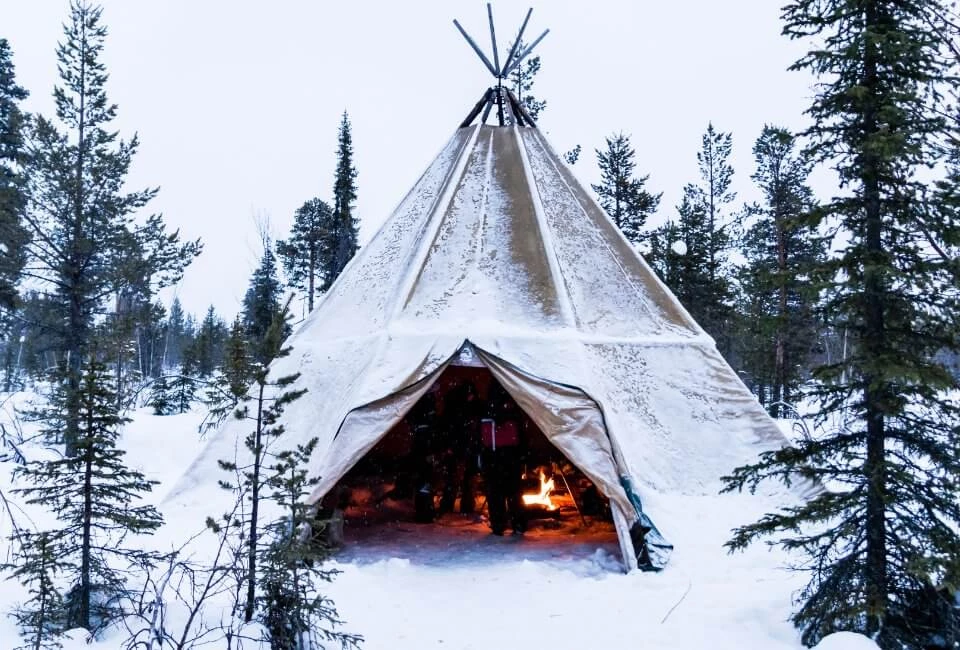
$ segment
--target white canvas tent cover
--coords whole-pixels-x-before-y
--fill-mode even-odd
[[[460,127],[371,241],[353,259],[319,305],[287,342],[293,353],[274,363],[273,376],[302,373],[294,386],[309,392],[286,408],[284,448],[319,437],[312,470],[321,479],[311,499],[318,500],[397,423],[461,349],[478,356],[561,452],[590,478],[610,501],[628,568],[637,567],[630,531],[653,529],[647,537],[652,567],[662,567],[669,547],[649,522],[670,518],[656,506],[658,493],[716,494],[723,474],[787,443],[777,427],[717,351],[713,340],[693,321],[533,126],[472,126]],[[248,425],[230,420],[218,431],[186,476],[180,492],[207,475],[218,459],[232,459]]]

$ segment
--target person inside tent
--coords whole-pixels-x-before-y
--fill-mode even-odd
[[[421,523],[431,523],[435,515],[433,495],[435,448],[437,433],[437,394],[435,388],[431,390],[423,395],[408,413],[406,419],[411,435],[410,467],[413,477],[415,520]]]
[[[491,528],[494,535],[503,536],[509,518],[514,535],[522,535],[526,529],[526,518],[522,497],[522,457],[525,446],[522,430],[523,414],[516,402],[501,388],[492,388],[489,403],[489,413],[492,417],[483,419],[481,429],[482,450],[481,457],[485,493],[487,500]]]
[[[469,381],[465,382],[450,389],[445,396],[443,417],[449,438],[449,445],[443,461],[444,484],[440,507],[440,513],[453,512],[458,490],[460,493],[460,513],[474,513],[475,506],[473,483],[478,471],[479,435],[479,424],[484,408],[474,384]]]

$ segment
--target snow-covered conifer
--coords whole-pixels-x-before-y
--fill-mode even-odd
[[[112,380],[104,365],[91,358],[84,363],[78,393],[78,427],[74,441],[76,447],[73,455],[32,462],[16,470],[16,475],[27,484],[15,490],[30,504],[45,507],[55,514],[59,527],[45,532],[46,544],[53,548],[69,588],[64,595],[62,621],[66,627],[82,627],[95,632],[122,614],[122,600],[128,595],[127,572],[150,562],[152,557],[132,543],[132,535],[153,533],[162,523],[161,515],[152,507],[138,503],[155,483],[124,464],[124,452],[116,447],[120,429],[128,420],[119,413]],[[61,383],[47,408],[43,410],[46,437],[52,441],[62,440],[66,404],[71,389]]]
[[[943,143],[956,138],[956,126],[943,109],[943,98],[957,91],[956,60],[952,52],[959,35],[952,3],[939,0],[793,0],[783,10],[785,35],[809,40],[810,49],[793,67],[819,76],[816,94],[807,112],[814,122],[807,132],[814,158],[830,165],[838,173],[842,190],[814,213],[838,233],[837,255],[821,266],[826,283],[822,313],[827,322],[846,327],[851,339],[849,355],[816,371],[826,434],[762,456],[758,463],[738,469],[729,480],[729,488],[752,488],[765,479],[821,481],[827,488],[805,503],[770,514],[738,530],[729,546],[739,549],[761,536],[775,535],[785,547],[805,553],[811,580],[800,594],[795,620],[809,646],[836,630],[856,630],[874,638],[882,648],[956,647],[959,627],[954,599],[960,574],[960,409],[956,399],[958,383],[935,353],[957,347],[958,287],[954,261],[937,253],[957,245],[957,218],[932,201],[926,176],[945,157]]]
[[[270,361],[288,355],[291,348],[282,348],[288,311],[286,307],[276,315],[264,339],[263,350],[265,357],[252,371],[252,383],[240,398],[233,417],[250,423],[251,429],[243,440],[245,452],[242,457],[219,461],[220,468],[233,474],[233,480],[221,480],[221,487],[245,495],[250,507],[241,523],[243,536],[247,547],[247,592],[243,603],[244,621],[252,621],[255,612],[258,570],[257,563],[260,553],[262,526],[260,519],[261,502],[266,496],[265,491],[271,454],[280,450],[271,449],[284,432],[284,427],[279,422],[287,405],[307,392],[303,389],[292,389],[291,385],[298,379],[299,374],[271,377],[269,373]]]
[[[309,477],[308,466],[318,439],[314,438],[306,444],[274,454],[270,465],[266,497],[276,502],[285,514],[265,528],[265,542],[261,550],[259,583],[261,592],[258,602],[263,622],[270,636],[271,648],[282,650],[303,650],[323,647],[323,642],[335,642],[343,648],[357,647],[361,638],[336,629],[341,623],[333,602],[320,593],[322,583],[331,581],[339,572],[322,566],[331,553],[322,536],[326,522],[317,520],[315,508],[306,503],[312,489],[319,481],[318,477]]]
[[[763,193],[763,202],[750,210],[748,227],[741,241],[741,251],[747,262],[738,273],[742,298],[739,302],[738,325],[733,335],[745,380],[774,417],[781,417],[782,403],[794,401],[800,383],[809,376],[810,362],[820,328],[814,312],[819,294],[817,278],[812,275],[826,257],[826,240],[811,226],[814,201],[807,180],[811,165],[807,157],[797,152],[795,136],[783,128],[765,126],[754,147],[756,169],[753,178]]]
[[[601,174],[601,182],[591,186],[597,194],[601,205],[631,243],[636,245],[644,239],[643,231],[646,221],[657,209],[661,195],[655,195],[644,189],[649,176],[635,177],[635,152],[628,136],[618,133],[606,138],[606,149],[596,151],[597,159]]]
[[[277,242],[277,252],[281,259],[289,285],[305,293],[307,299],[308,311],[312,311],[317,293],[328,288],[332,281],[326,277],[327,271],[332,268],[337,246],[332,235],[336,229],[333,220],[333,212],[328,204],[317,197],[306,202],[296,211],[289,238]]]

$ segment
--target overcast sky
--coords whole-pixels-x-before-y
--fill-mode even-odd
[[[201,238],[206,248],[176,290],[187,309],[199,315],[211,302],[228,321],[239,310],[246,283],[261,254],[256,217],[268,217],[275,235],[285,237],[295,209],[312,196],[330,200],[339,116],[347,109],[353,125],[363,242],[372,235],[440,149],[492,80],[451,23],[455,17],[489,50],[485,3],[446,0],[372,1],[104,0],[104,21],[110,29],[104,58],[110,74],[107,94],[120,107],[116,127],[125,138],[137,131],[142,144],[129,179],[131,187],[160,186],[160,194],[150,207],[187,238]],[[535,4],[527,35],[552,30],[537,50],[543,62],[534,93],[549,103],[538,124],[559,151],[580,143],[585,151],[574,170],[585,183],[596,181],[595,151],[613,131],[631,135],[640,173],[650,174],[649,189],[664,192],[659,218],[673,216],[683,184],[696,180],[696,153],[708,122],[734,135],[735,187],[743,200],[753,200],[751,147],[765,122],[800,129],[811,93],[809,76],[785,70],[803,52],[803,45],[780,37],[779,3],[762,0],[552,1]],[[0,0],[0,35],[11,42],[18,81],[31,92],[26,109],[52,115],[52,90],[57,80],[55,48],[69,10],[66,0]],[[501,50],[505,50],[531,3],[500,0],[493,6]]]

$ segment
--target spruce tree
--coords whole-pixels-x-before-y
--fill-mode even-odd
[[[358,249],[358,220],[354,214],[354,203],[357,197],[357,171],[354,166],[351,124],[346,111],[344,111],[338,133],[337,161],[333,194],[333,227],[331,244],[333,251],[325,276],[324,290],[330,287]]]
[[[538,122],[547,105],[547,101],[539,99],[533,95],[533,88],[537,76],[542,68],[542,61],[540,56],[527,58],[512,71],[507,82],[512,88],[516,97],[533,121]],[[577,163],[583,148],[578,144],[562,154],[564,161],[571,166]],[[526,46],[522,41],[516,46],[516,53],[521,53]],[[514,47],[511,43],[510,48]]]
[[[709,264],[707,269],[711,282],[716,282],[722,273],[723,255],[729,244],[731,223],[728,215],[724,214],[724,207],[735,201],[736,195],[730,188],[734,171],[728,162],[732,149],[732,134],[716,131],[712,123],[708,123],[708,129],[702,137],[702,146],[697,158],[702,183],[696,187],[696,195],[707,218],[707,227]]]
[[[176,374],[159,376],[151,382],[147,405],[153,408],[154,415],[162,416],[185,413],[190,410],[192,404],[195,399],[196,387],[194,376],[195,372],[190,363],[186,361]]]
[[[180,366],[179,371],[170,381],[170,389],[173,407],[175,412],[180,414],[188,412],[196,399],[196,394],[197,388],[195,378],[196,372],[195,368],[189,360],[185,360],[183,364]]]
[[[11,330],[10,346],[16,345],[15,355],[10,361],[15,365],[18,357],[21,377],[27,375],[46,379],[49,369],[57,363],[56,351],[60,342],[57,333],[60,325],[58,305],[55,298],[35,290],[31,290],[24,293],[21,297],[14,321],[17,327]],[[24,341],[21,351],[18,339],[13,332],[18,330]]]
[[[251,345],[242,322],[238,317],[234,322],[227,337],[224,348],[224,358],[222,370],[226,388],[232,396],[239,398],[244,395],[253,379],[253,374],[255,370],[255,362],[251,350]],[[282,310],[274,314],[275,320]]]
[[[129,543],[132,535],[152,533],[162,524],[161,516],[153,507],[137,504],[155,483],[124,464],[125,452],[117,448],[118,431],[128,420],[119,413],[111,377],[103,365],[91,357],[82,365],[75,454],[44,461],[36,461],[16,470],[16,475],[29,486],[16,489],[29,504],[45,507],[56,516],[59,527],[44,534],[71,586],[64,597],[62,620],[67,629],[78,626],[95,632],[122,615],[122,599],[128,595],[126,565],[150,564],[152,556]],[[69,389],[61,383],[49,406],[41,414],[48,440],[55,442],[62,437]]]
[[[653,268],[661,272],[670,262],[674,264],[674,278],[672,283],[662,276],[684,306],[694,318],[716,341],[719,351],[728,358],[733,349],[731,331],[733,323],[731,268],[728,262],[728,254],[731,244],[734,219],[723,209],[736,198],[730,187],[733,171],[728,161],[732,145],[731,134],[719,132],[710,124],[702,139],[702,145],[697,157],[701,183],[685,185],[681,202],[677,208],[678,218],[675,224],[677,239],[664,243],[665,232],[654,233],[655,242],[648,257]],[[682,254],[671,248],[677,241],[682,242]]]
[[[29,643],[16,650],[51,650],[63,647],[56,637],[65,630],[63,618],[64,611],[62,595],[57,586],[58,574],[68,569],[58,555],[58,550],[52,542],[50,532],[35,533],[28,531],[21,531],[9,539],[15,543],[13,562],[3,567],[10,577],[27,587],[29,598],[18,606],[14,613],[22,634]]]
[[[304,650],[323,647],[322,642],[337,642],[342,647],[359,647],[360,637],[334,629],[341,624],[333,602],[319,593],[321,583],[330,581],[340,572],[322,567],[323,563],[330,555],[330,549],[319,541],[325,522],[315,519],[316,508],[306,502],[319,478],[309,476],[308,467],[318,439],[314,438],[306,444],[273,455],[266,486],[268,491],[266,497],[278,504],[284,516],[270,523],[265,530],[266,541],[260,553],[261,589],[258,604],[272,650]]]
[[[756,170],[752,177],[763,193],[763,203],[752,210],[750,216],[751,223],[742,240],[742,250],[747,262],[739,273],[745,308],[741,310],[747,326],[737,331],[739,355],[750,384],[774,417],[781,417],[783,402],[794,400],[800,383],[808,374],[818,331],[814,310],[818,299],[817,280],[810,275],[826,258],[825,238],[810,226],[814,204],[811,190],[807,184],[811,164],[805,155],[796,151],[796,138],[785,129],[766,125],[754,146]]]
[[[186,315],[179,299],[175,297],[171,303],[164,330],[163,355],[163,368],[177,367],[182,363],[185,349],[189,343],[189,335],[187,331]]]
[[[270,455],[278,450],[270,450],[285,429],[279,421],[287,405],[302,396],[307,391],[291,389],[291,385],[299,378],[299,373],[278,377],[270,377],[269,366],[272,361],[287,355],[290,350],[282,347],[286,329],[287,307],[277,313],[265,337],[262,349],[264,357],[252,371],[253,381],[249,389],[244,392],[234,413],[236,419],[250,423],[252,427],[244,439],[244,447],[248,453],[241,459],[219,461],[220,467],[234,475],[234,481],[221,481],[221,487],[244,495],[251,505],[243,523],[244,537],[247,547],[247,592],[243,603],[244,621],[251,622],[255,611],[258,573],[257,562],[260,555],[261,534],[260,509],[266,493]]]
[[[267,351],[264,346],[268,330],[281,310],[282,288],[276,264],[276,258],[269,241],[264,240],[264,249],[259,266],[254,272],[243,301],[243,322],[247,338],[252,347],[254,359],[263,362],[267,357]],[[285,331],[289,333],[289,328]]]
[[[838,226],[838,254],[823,267],[826,285],[823,317],[848,329],[852,343],[846,358],[816,370],[827,435],[763,455],[758,463],[738,469],[730,479],[729,488],[751,488],[764,479],[794,480],[797,476],[818,479],[831,487],[805,503],[780,510],[738,530],[729,546],[739,548],[762,536],[775,535],[783,546],[804,552],[811,579],[801,594],[794,620],[809,646],[836,630],[859,631],[875,639],[882,648],[956,647],[958,625],[954,594],[960,581],[960,423],[960,411],[954,395],[958,384],[934,353],[957,347],[957,284],[948,261],[935,252],[957,234],[955,217],[926,218],[940,207],[927,204],[927,188],[919,172],[942,161],[941,141],[949,135],[942,105],[943,92],[955,86],[951,61],[943,53],[958,39],[950,3],[933,0],[794,0],[782,10],[786,36],[811,40],[809,52],[792,67],[818,75],[817,93],[809,110],[811,153],[837,170],[843,192],[822,206],[817,214]]]
[[[143,292],[129,287],[119,289],[113,296],[113,311],[95,325],[91,339],[93,345],[104,354],[106,359],[113,368],[118,403],[125,404],[136,391],[142,380],[160,375],[159,369],[161,364],[163,343],[161,330],[165,314],[164,306],[149,302],[150,291]]]
[[[540,115],[547,105],[546,100],[537,99],[532,93],[537,74],[541,71],[541,56],[528,57],[509,74],[509,81],[512,85],[514,93],[517,99],[523,106],[534,121],[538,121]],[[527,45],[520,41],[516,46],[516,52],[521,54]],[[511,43],[511,48],[515,47]]]
[[[157,301],[144,308],[140,313],[140,321],[135,331],[138,353],[136,361],[141,375],[145,378],[155,378],[163,374],[164,366],[164,355],[167,321],[165,307]]]
[[[687,185],[677,212],[677,221],[669,221],[650,235],[650,250],[647,257],[652,266],[700,326],[716,340],[719,350],[726,355],[730,352],[732,310],[730,306],[731,283],[725,274],[711,273],[713,254],[712,244],[720,241],[727,242],[710,231],[709,212],[698,187]]]
[[[153,410],[153,414],[160,416],[170,415],[174,413],[176,405],[172,393],[172,389],[170,379],[165,375],[161,375],[150,384],[150,391],[147,403]]]
[[[224,344],[223,362],[220,371],[214,381],[207,388],[205,401],[210,412],[202,428],[208,429],[219,426],[227,416],[233,413],[238,404],[247,397],[249,386],[254,380],[257,367],[254,358],[254,353],[242,320],[238,316],[231,327]]]
[[[0,308],[12,309],[17,301],[16,285],[25,260],[23,253],[27,235],[22,223],[25,200],[23,189],[23,180],[20,173],[24,154],[23,126],[25,117],[17,104],[28,96],[28,92],[16,84],[11,49],[6,39],[0,38],[0,251]]]
[[[23,365],[23,350],[27,335],[27,329],[21,315],[20,310],[14,310],[4,324],[4,319],[0,317],[0,332],[6,330],[6,339],[2,344],[2,361],[3,371],[2,388],[3,392],[10,393],[21,385],[21,381]]]
[[[214,307],[210,305],[192,343],[190,343],[185,351],[186,362],[193,366],[198,376],[202,378],[210,376],[223,361],[223,348],[227,333],[226,326],[216,313]]]
[[[141,275],[150,279],[155,288],[176,282],[199,249],[198,242],[180,243],[177,234],[165,233],[161,217],[154,215],[139,223],[134,216],[157,194],[155,189],[126,192],[125,179],[139,144],[135,135],[130,141],[120,141],[112,125],[118,108],[108,101],[105,89],[108,76],[102,58],[107,31],[101,20],[101,9],[83,0],[72,0],[69,20],[64,26],[64,40],[58,45],[57,54],[61,84],[54,89],[57,122],[40,116],[31,122],[25,172],[28,199],[25,222],[29,234],[27,275],[54,293],[58,312],[58,361],[67,380],[66,427],[67,452],[72,453],[79,426],[80,365],[90,349],[96,316],[106,310],[106,298],[128,284],[128,265],[118,265],[118,260],[135,257],[145,263]]]
[[[324,273],[334,265],[331,256],[335,255],[336,249],[331,235],[335,229],[333,222],[333,212],[328,204],[316,198],[305,203],[296,211],[290,237],[286,240],[277,241],[277,252],[281,259],[290,286],[306,293],[309,312],[313,310],[314,302],[318,290],[329,288],[329,283]]]
[[[960,105],[956,109],[957,115],[952,122],[950,144],[947,148],[946,172],[943,178],[937,181],[931,191],[924,196],[925,214],[920,216],[920,226],[925,234],[929,227],[926,222],[932,220],[939,221],[939,239],[925,236],[933,252],[944,265],[945,272],[952,276],[955,285],[960,286]],[[940,352],[946,360],[960,355],[955,351],[945,349]],[[959,365],[955,359],[954,366]]]
[[[676,221],[668,219],[665,223],[647,234],[648,249],[645,258],[652,268],[658,275],[662,281],[676,293],[680,285],[680,274],[683,255],[686,251],[686,245],[680,227]]]
[[[601,183],[591,187],[597,194],[601,205],[628,239],[635,245],[641,243],[644,238],[643,231],[647,218],[655,212],[661,198],[660,194],[653,195],[644,188],[649,176],[634,177],[635,165],[635,152],[630,142],[630,137],[620,133],[606,138],[606,150],[595,150],[601,174]]]

